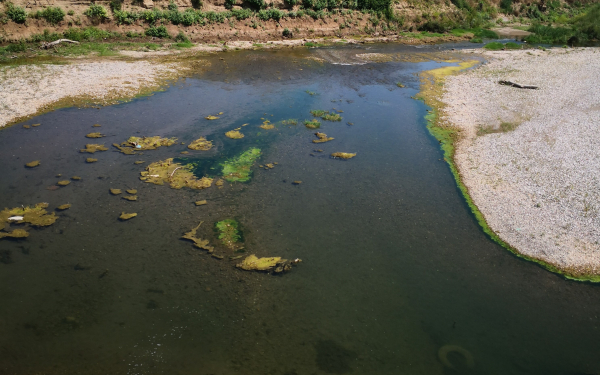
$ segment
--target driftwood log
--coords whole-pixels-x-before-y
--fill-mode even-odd
[[[500,80],[498,83],[502,85],[505,85],[522,89],[538,89],[538,87],[537,86],[525,85],[518,84],[513,82],[504,80]]]
[[[66,39],[60,39],[55,41],[47,43],[41,43],[41,48],[46,49],[50,48],[57,45],[61,43],[68,43],[79,44],[79,42]]]

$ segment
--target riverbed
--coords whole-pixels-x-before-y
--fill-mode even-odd
[[[413,98],[420,89],[419,72],[453,64],[444,60],[460,57],[437,46],[412,47],[388,44],[274,51],[240,51],[202,57],[209,63],[154,95],[111,106],[95,108],[65,108],[38,116],[0,131],[0,195],[5,208],[48,202],[48,212],[63,204],[71,204],[52,226],[31,230],[27,239],[0,239],[0,373],[13,374],[403,374],[592,374],[600,369],[597,338],[600,289],[594,285],[570,281],[514,256],[485,236],[464,200],[436,142],[426,128],[427,105]],[[139,180],[150,163],[173,158],[178,163],[193,163],[199,176],[222,178],[220,165],[253,147],[262,150],[248,182],[229,182],[203,190],[175,189]],[[240,270],[230,258],[238,254],[303,260],[281,275]],[[158,136],[177,139],[176,144],[132,155],[121,154],[112,144],[126,141],[130,136]],[[214,223],[235,218],[243,235],[243,252],[232,252],[219,243]],[[198,235],[209,240],[223,258],[219,260],[180,237],[201,222]],[[308,129],[302,122],[315,119],[310,110],[322,110],[341,116],[341,121],[320,120],[320,129]],[[210,151],[191,151],[186,146],[201,135],[215,144]],[[101,143],[109,149],[92,155],[79,152],[88,143]],[[137,201],[127,201],[109,189],[136,189]],[[315,145],[316,130],[336,139]],[[357,153],[349,161],[330,156],[336,152]],[[243,139],[229,139],[224,133],[238,128]],[[139,214],[131,220],[119,221],[122,212]],[[104,138],[86,139],[91,132],[102,132]],[[29,170],[24,164],[39,159],[40,165]],[[66,187],[55,187],[62,180],[71,181]],[[260,128],[268,119],[274,129]]]

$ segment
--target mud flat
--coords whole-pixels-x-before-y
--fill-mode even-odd
[[[36,64],[0,67],[0,128],[17,120],[26,118],[51,107],[73,105],[82,101],[89,101],[108,104],[120,98],[132,97],[142,92],[156,90],[164,80],[174,76],[177,71],[177,63],[161,64],[144,61],[127,62],[121,61],[102,61],[100,62],[77,62],[62,65]]]
[[[600,281],[600,133],[597,129],[600,122],[600,92],[597,85],[600,80],[600,48],[560,49],[547,50],[479,52],[488,60],[483,66],[446,79],[439,119],[439,124],[460,129],[455,145],[454,161],[462,183],[490,229],[513,251],[542,264],[552,270],[577,279]],[[537,90],[515,88],[498,84],[500,80],[538,86]]]

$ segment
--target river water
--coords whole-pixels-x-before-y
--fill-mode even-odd
[[[456,185],[435,139],[429,135],[425,125],[426,105],[411,98],[419,91],[419,72],[449,64],[425,60],[424,55],[440,48],[372,45],[274,51],[241,51],[207,56],[196,72],[156,94],[107,108],[63,108],[0,131],[0,202],[3,208],[49,202],[49,211],[64,203],[72,204],[51,227],[32,229],[28,239],[0,239],[0,374],[378,374],[596,374],[600,372],[599,320],[600,289],[594,285],[569,281],[515,257],[490,240],[477,225]],[[197,172],[217,176],[219,163],[253,146],[263,150],[249,183],[226,183],[222,189],[178,190],[139,181],[140,173],[149,163],[169,158],[197,164]],[[228,218],[236,219],[242,228],[246,253],[303,260],[288,273],[281,276],[235,269],[235,261],[216,259],[179,237],[202,221],[198,234],[219,248],[213,223]],[[178,144],[132,156],[111,150],[90,155],[77,152],[87,143],[121,143],[131,136],[178,137]],[[335,140],[313,145],[314,131],[301,124],[315,108],[335,112],[344,117],[341,122],[322,121],[321,130]],[[216,145],[211,151],[186,151],[186,144],[204,135]],[[109,194],[110,188],[137,189],[138,201],[131,202]],[[226,138],[224,132],[241,127],[245,137],[239,141]],[[331,152],[358,153],[350,161],[330,158]],[[55,190],[55,182],[77,175],[82,179]],[[124,222],[117,220],[121,212],[137,212],[138,217]],[[84,135],[99,130],[107,137],[90,141]],[[272,131],[258,128],[265,118],[277,126]],[[28,170],[23,164],[40,159],[41,166]],[[279,163],[271,170],[259,169],[258,164]],[[298,125],[281,124],[286,119],[299,119]],[[193,202],[206,198],[209,204],[196,207]],[[217,121],[204,118],[224,111]],[[86,157],[98,158],[98,163],[86,164]],[[25,130],[22,124],[42,124]]]

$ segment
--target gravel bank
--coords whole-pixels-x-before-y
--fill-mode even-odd
[[[38,65],[6,66],[0,68],[0,128],[14,120],[35,114],[49,105],[65,98],[84,99],[90,99],[101,102],[110,102],[117,98],[132,97],[144,90],[149,90],[157,88],[161,81],[176,73],[176,64],[155,64],[144,61],[129,62],[113,61],[103,62],[86,62],[61,65]]]
[[[490,227],[502,239],[523,254],[551,264],[575,277],[600,275],[600,134],[597,130],[600,123],[600,48],[556,49],[545,51],[514,51],[482,52],[488,61],[485,65],[473,70],[447,78],[442,100],[446,105],[440,118],[461,130],[462,137],[456,146],[455,162],[462,178],[474,202],[486,219]],[[502,122],[518,125],[515,130],[477,135],[479,128],[498,128]],[[498,80],[507,80],[523,84],[539,86],[539,90],[526,90],[499,85]]]

